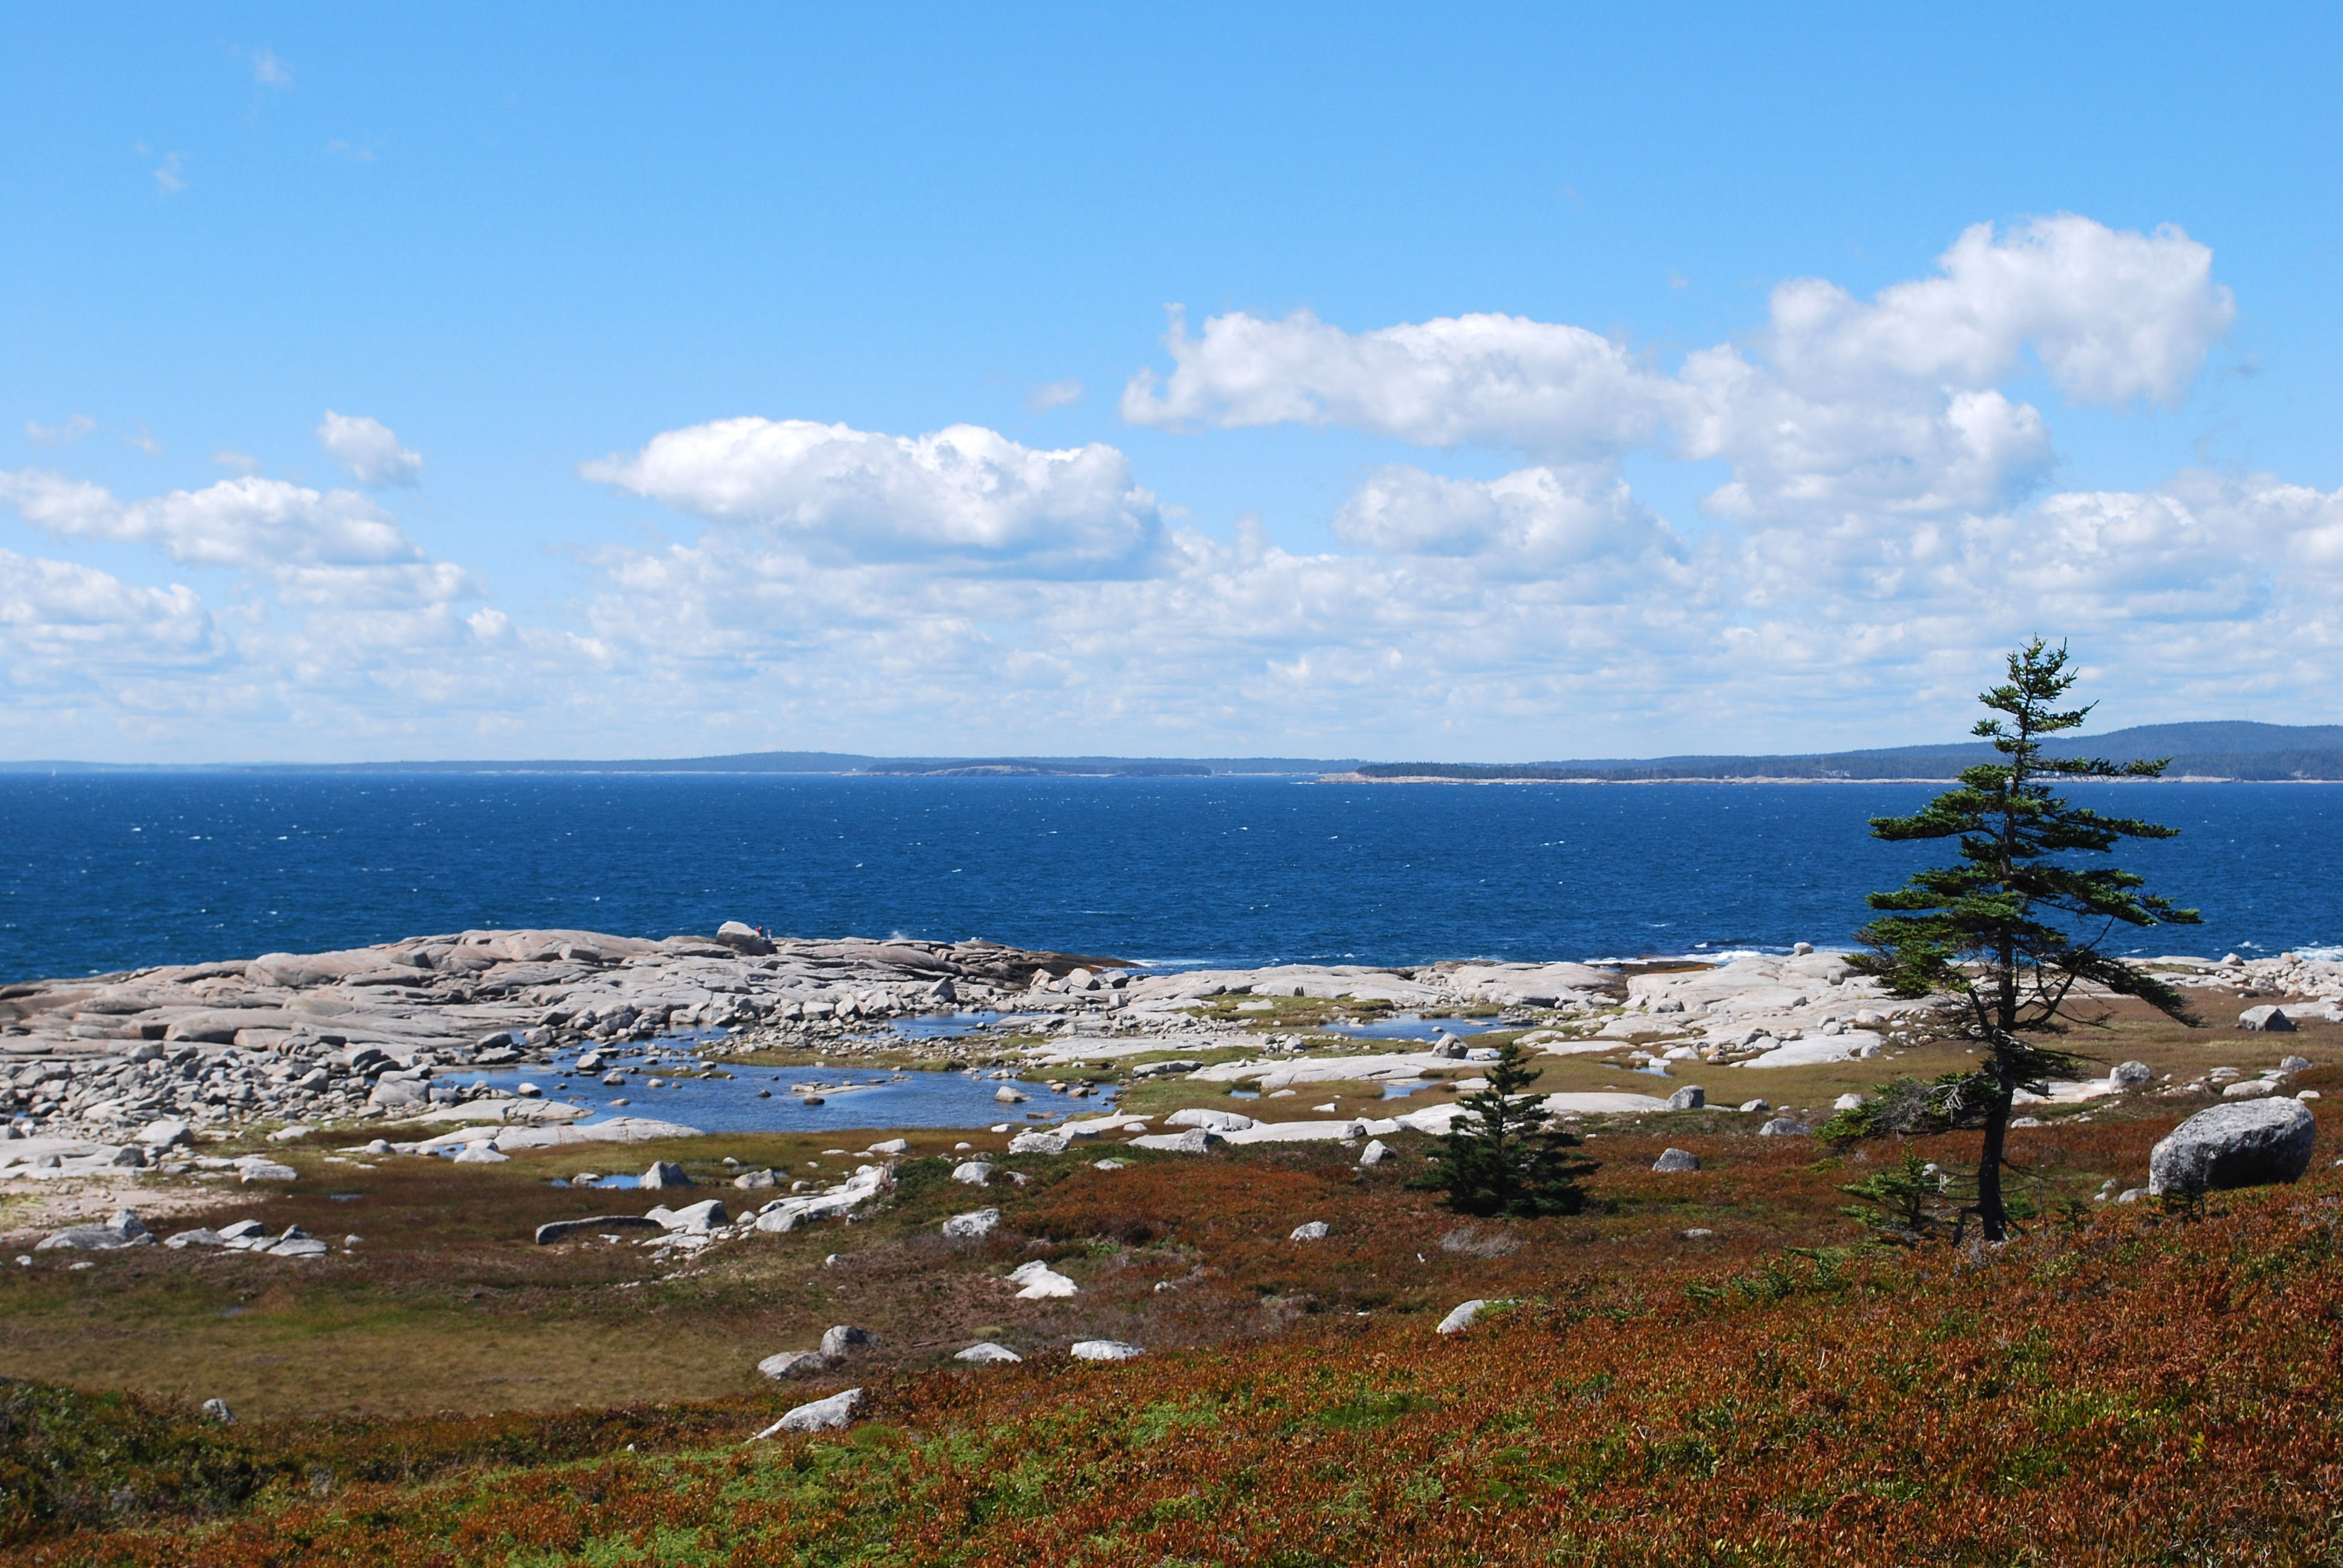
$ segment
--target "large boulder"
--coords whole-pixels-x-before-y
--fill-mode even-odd
[[[2278,1006],[2265,1004],[2245,1010],[2239,1014],[2237,1027],[2243,1030],[2261,1032],[2297,1032],[2296,1025],[2284,1010]]]
[[[736,920],[726,920],[716,932],[716,941],[735,952],[751,956],[769,956],[775,951],[771,941],[758,934],[754,928]]]
[[[645,1190],[661,1190],[689,1188],[696,1185],[680,1165],[672,1161],[661,1161],[654,1163],[639,1180],[639,1187]]]
[[[841,1324],[832,1326],[825,1332],[820,1345],[821,1354],[835,1359],[861,1350],[879,1347],[882,1342],[878,1334],[855,1325]]]
[[[659,1224],[664,1230],[705,1232],[729,1223],[730,1220],[728,1211],[720,1200],[710,1199],[672,1210],[664,1205],[654,1207],[645,1216]]]
[[[1652,1168],[1655,1172],[1674,1173],[1695,1171],[1700,1169],[1699,1159],[1690,1151],[1675,1148],[1668,1148],[1663,1151]]]
[[[1001,1214],[997,1208],[986,1208],[949,1217],[942,1222],[942,1235],[953,1239],[975,1239],[987,1236],[998,1224]]]
[[[2316,1133],[2316,1119],[2308,1107],[2292,1099],[2265,1099],[2215,1106],[2190,1117],[2151,1150],[2149,1191],[2152,1195],[2229,1189],[2298,1180],[2308,1167]]]

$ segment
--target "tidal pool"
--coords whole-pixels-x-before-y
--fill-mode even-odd
[[[487,1070],[451,1070],[434,1081],[464,1087],[478,1081],[508,1092],[523,1082],[536,1084],[547,1099],[581,1105],[596,1116],[629,1116],[681,1123],[706,1131],[798,1132],[893,1128],[980,1128],[1004,1122],[1036,1125],[1111,1108],[1114,1091],[1107,1086],[1081,1100],[1052,1092],[1047,1084],[994,1076],[998,1070],[902,1072],[840,1064],[816,1067],[759,1068],[701,1061],[692,1048],[713,1036],[702,1035],[642,1041],[642,1054],[618,1058],[601,1047],[603,1064],[589,1073],[576,1070],[578,1050],[563,1050],[552,1066]],[[1027,1097],[1022,1103],[1003,1103],[995,1097],[1004,1086]],[[705,1069],[729,1073],[729,1078],[676,1077]],[[607,1086],[601,1078],[616,1069],[624,1082]]]

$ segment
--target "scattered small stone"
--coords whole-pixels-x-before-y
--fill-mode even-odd
[[[1486,1300],[1475,1299],[1463,1302],[1453,1309],[1438,1323],[1436,1332],[1443,1335],[1460,1332],[1471,1327],[1493,1303]]]
[[[1142,1348],[1124,1342],[1111,1340],[1076,1342],[1069,1347],[1070,1353],[1077,1359],[1098,1362],[1120,1362],[1141,1357],[1146,1353]]]
[[[1289,1241],[1300,1242],[1311,1242],[1325,1239],[1330,1233],[1330,1224],[1322,1221],[1312,1221],[1299,1225],[1289,1235]]]
[[[977,1211],[954,1215],[942,1221],[942,1235],[953,1239],[980,1239],[990,1233],[999,1222],[1001,1214],[997,1208],[987,1208]]]
[[[1700,1170],[1700,1163],[1696,1156],[1690,1151],[1676,1148],[1668,1148],[1662,1152],[1652,1168],[1654,1172],[1670,1173],[1694,1171]]]
[[[992,1342],[981,1342],[955,1353],[954,1360],[973,1364],[1013,1363],[1021,1362],[1022,1358],[1015,1352]]]
[[[1017,1292],[1019,1299],[1034,1300],[1071,1297],[1079,1293],[1080,1287],[1070,1278],[1055,1271],[1044,1261],[1036,1260],[1020,1266],[1007,1276],[1010,1282],[1021,1287]]]
[[[1380,1140],[1371,1140],[1362,1152],[1358,1163],[1362,1168],[1378,1165],[1394,1158],[1393,1151]]]
[[[775,1422],[756,1434],[757,1439],[765,1439],[785,1432],[807,1432],[842,1428],[850,1424],[862,1400],[862,1390],[851,1388],[823,1399],[795,1407]]]
[[[206,1400],[199,1408],[202,1414],[222,1424],[234,1424],[235,1419],[226,1402],[217,1397]]]
[[[758,1362],[757,1371],[766,1378],[777,1381],[808,1375],[826,1369],[830,1359],[819,1351],[781,1352],[767,1357]]]

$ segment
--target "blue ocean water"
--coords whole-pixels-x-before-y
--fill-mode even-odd
[[[1584,958],[1845,940],[1866,916],[1862,899],[1949,849],[1871,839],[1865,818],[1911,810],[1935,791],[1927,785],[1376,786],[1262,778],[1101,779],[673,775],[452,775],[189,772],[0,776],[0,980],[345,946],[473,927],[569,927],[658,937],[739,919],[793,935],[971,938],[1177,964]],[[2180,839],[2127,846],[2120,861],[2206,915],[2204,927],[2145,933],[2135,950],[2214,953],[2343,943],[2343,785],[2108,785],[2077,786],[2075,798],[2182,828]]]

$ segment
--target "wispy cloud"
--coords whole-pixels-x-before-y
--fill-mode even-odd
[[[1075,403],[1083,396],[1084,387],[1078,379],[1061,379],[1037,386],[1030,393],[1027,401],[1030,410],[1038,413]]]
[[[186,188],[186,169],[188,156],[184,153],[175,151],[166,155],[160,165],[151,171],[159,191],[165,194],[175,194]]]
[[[57,425],[45,426],[31,420],[25,421],[23,427],[27,439],[40,445],[59,447],[70,445],[94,432],[96,427],[96,421],[85,415],[75,414]]]
[[[280,89],[289,88],[294,83],[290,65],[268,49],[262,49],[252,55],[253,79],[261,85]]]

